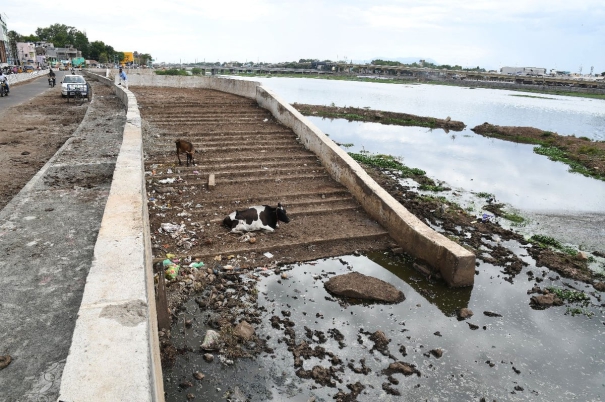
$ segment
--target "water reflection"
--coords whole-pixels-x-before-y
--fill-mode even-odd
[[[568,172],[568,166],[559,162],[553,162],[533,152],[534,145],[521,144],[480,136],[467,129],[457,134],[453,141],[440,129],[384,125],[377,123],[351,122],[341,119],[330,120],[317,117],[308,118],[323,131],[330,134],[330,138],[337,142],[354,144],[348,151],[357,152],[363,150],[403,157],[404,164],[425,170],[428,176],[442,180],[452,187],[495,194],[500,202],[508,203],[517,208],[530,211],[585,212],[603,212],[605,208],[605,182]]]
[[[401,279],[418,293],[424,297],[426,301],[434,305],[445,315],[451,317],[456,315],[456,310],[468,307],[473,287],[458,288],[458,289],[449,288],[443,281],[431,281],[416,271],[412,266],[411,262],[402,257],[382,252],[374,252],[367,255],[368,259],[384,268]]]
[[[250,79],[260,82],[277,93],[288,102],[292,102],[326,105],[333,103],[339,106],[369,107],[373,109],[390,111],[442,118],[449,116],[454,120],[463,121],[470,128],[485,122],[499,125],[514,126],[531,126],[565,135],[585,136],[592,139],[605,140],[605,100],[552,95],[528,94],[542,97],[534,98],[516,96],[527,94],[522,92],[479,88],[472,90],[462,87],[431,85],[401,85],[364,82],[334,81],[306,78],[295,79],[289,78],[255,78]]]

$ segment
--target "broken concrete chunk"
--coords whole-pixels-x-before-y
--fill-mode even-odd
[[[357,272],[352,272],[342,275],[334,276],[327,281],[324,285],[327,290],[335,295],[360,299],[390,303],[398,303],[406,299],[404,294],[392,285],[379,279],[361,274]]]

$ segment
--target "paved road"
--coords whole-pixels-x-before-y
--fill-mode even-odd
[[[82,123],[70,139],[9,204],[0,213],[0,355],[11,355],[12,363],[0,371],[0,402],[54,402],[57,398],[65,360],[68,354],[87,276],[94,257],[93,252],[108,195],[117,156],[121,142],[125,118],[123,107],[108,87],[96,89],[99,96],[92,101]],[[47,79],[42,77],[30,83],[14,86],[8,100],[15,105],[25,102],[48,89]]]
[[[47,76],[43,75],[31,81],[20,83],[10,85],[10,93],[8,97],[0,98],[0,109],[2,109],[18,105],[28,101],[44,92],[51,87],[48,85]],[[60,85],[60,82],[65,73],[57,71],[57,85]]]

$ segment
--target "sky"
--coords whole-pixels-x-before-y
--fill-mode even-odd
[[[134,51],[151,54],[156,62],[235,61],[271,62],[292,61],[307,58],[368,62],[376,58],[391,59],[414,57],[433,60],[437,63],[494,69],[504,66],[526,66],[588,73],[593,65],[595,73],[605,72],[605,0],[458,0],[328,0],[324,1],[258,0],[209,1],[205,0],[132,0],[117,2],[63,2],[22,0],[4,2],[0,7],[9,29],[24,35],[33,34],[38,27],[47,27],[56,23],[72,26],[86,33],[90,42],[100,40],[120,51]]]

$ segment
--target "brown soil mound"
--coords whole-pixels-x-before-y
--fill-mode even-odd
[[[327,106],[303,104],[294,103],[292,106],[304,115],[332,118],[343,118],[352,121],[358,121],[377,122],[383,124],[410,126],[417,126],[435,128],[442,128],[447,130],[462,131],[466,126],[462,121],[454,121],[449,118],[444,119],[440,119],[409,114],[384,111],[380,111],[362,108]]]
[[[509,141],[516,142],[541,145],[545,147],[554,147],[561,151],[551,154],[546,154],[550,159],[559,160],[571,166],[571,170],[605,181],[605,141],[593,141],[586,137],[565,136],[555,133],[531,127],[501,126],[493,125],[488,123],[484,123],[471,129],[476,133],[488,137],[493,137]],[[586,169],[579,168],[575,165],[578,164]]]

